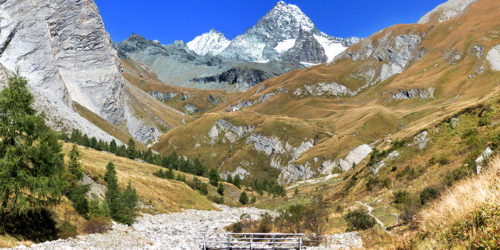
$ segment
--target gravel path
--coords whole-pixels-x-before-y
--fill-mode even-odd
[[[211,235],[225,233],[224,227],[238,221],[243,214],[247,214],[253,219],[257,219],[262,214],[269,211],[253,208],[232,208],[225,206],[217,206],[223,211],[211,211],[189,210],[177,213],[153,215],[145,214],[138,218],[134,224],[130,227],[119,224],[113,224],[113,229],[104,234],[96,234],[80,236],[73,238],[63,240],[59,240],[37,244],[33,244],[30,248],[37,249],[198,249],[204,232],[206,232]],[[17,248],[26,248],[22,245]]]

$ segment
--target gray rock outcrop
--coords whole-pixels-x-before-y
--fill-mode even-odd
[[[491,69],[495,70],[496,71],[500,71],[500,44],[499,44],[490,49],[488,53],[486,58],[488,61],[490,65]]]
[[[398,90],[398,92],[392,94],[392,98],[396,100],[404,100],[411,99],[415,98],[426,99],[434,98],[434,91],[435,89],[431,87],[432,88],[418,89]]]
[[[112,138],[76,113],[72,107],[72,102],[77,102],[96,114],[114,124],[124,122],[124,85],[115,52],[112,47],[95,4],[92,0],[63,0],[45,1],[7,0],[0,3],[0,23],[1,27],[0,42],[0,63],[11,72],[19,68],[22,75],[26,76],[29,81],[29,86],[36,97],[35,105],[38,110],[46,113],[49,125],[57,129],[79,129],[86,134],[107,140]]]
[[[460,15],[465,12],[468,7],[474,3],[478,0],[448,0],[448,1],[438,6],[428,13],[421,18],[418,22],[420,24],[424,24],[433,22],[434,20],[440,23],[448,20]]]

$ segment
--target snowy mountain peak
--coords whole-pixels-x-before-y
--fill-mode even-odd
[[[223,57],[258,62],[265,62],[271,60],[279,60],[284,59],[299,62],[312,63],[316,64],[331,61],[338,54],[354,43],[356,39],[351,39],[347,40],[339,38],[331,37],[318,30],[311,20],[298,6],[279,1],[265,16],[258,20],[257,24],[243,34],[236,37],[220,54]]]
[[[302,30],[309,31],[314,30],[315,26],[308,16],[304,14],[298,6],[291,4],[287,4],[283,1],[279,1],[272,10],[269,11],[264,17],[260,19],[257,25],[261,24],[265,24],[277,29],[284,28],[292,28],[297,31]]]
[[[204,56],[207,55],[216,55],[223,51],[228,45],[229,47],[230,41],[220,32],[212,29],[207,33],[205,33],[195,38],[191,41],[186,44],[188,48],[195,52],[196,54]]]

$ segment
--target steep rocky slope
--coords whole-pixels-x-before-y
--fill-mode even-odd
[[[222,172],[237,173],[248,178],[275,178],[283,183],[329,173],[336,169],[345,171],[356,165],[368,156],[374,146],[383,141],[391,141],[415,135],[423,128],[466,107],[482,102],[498,91],[498,52],[500,19],[498,2],[491,0],[482,0],[469,6],[463,14],[442,23],[397,25],[378,32],[348,49],[331,63],[294,71],[266,81],[247,91],[228,105],[221,105],[212,112],[185,126],[169,131],[154,148],[160,152],[176,151],[186,155],[199,157],[208,165],[219,168]],[[191,134],[192,141],[183,140],[185,134]]]
[[[123,81],[119,70],[115,53],[111,48],[108,34],[104,29],[103,24],[93,1],[54,1],[46,2],[20,1],[2,1],[0,9],[2,31],[1,36],[1,48],[0,63],[8,70],[12,72],[19,68],[20,73],[28,78],[30,86],[36,97],[36,104],[39,110],[46,112],[49,119],[49,124],[60,129],[67,129],[78,128],[90,135],[109,140],[111,137],[78,115],[71,107],[72,102],[77,102],[112,123],[117,124],[124,121]]]
[[[68,131],[78,129],[86,134],[109,141],[115,137],[123,141],[132,136],[144,144],[158,140],[160,133],[157,128],[159,122],[154,123],[145,121],[131,108],[130,98],[126,98],[126,82],[122,76],[122,68],[95,4],[93,0],[77,1],[9,1],[0,2],[1,29],[0,42],[0,63],[9,73],[17,70],[29,80],[30,87],[36,98],[36,107],[41,112],[45,112],[49,124],[56,129]],[[3,82],[7,81],[4,74]],[[139,99],[140,106],[144,106]]]

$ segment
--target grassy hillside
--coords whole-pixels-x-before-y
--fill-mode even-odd
[[[106,170],[106,166],[109,161],[113,161],[116,168],[118,180],[120,185],[125,188],[129,180],[135,186],[140,199],[144,204],[152,206],[157,212],[170,212],[179,211],[182,209],[215,209],[212,203],[207,198],[191,188],[184,183],[172,180],[162,179],[154,176],[153,173],[162,168],[161,167],[121,157],[118,157],[112,154],[91,149],[79,146],[79,149],[82,153],[82,164],[83,170],[100,183],[104,183],[103,177]],[[67,154],[71,149],[71,144],[65,144],[63,150]],[[187,179],[193,178],[186,173]]]
[[[409,24],[392,26],[377,33],[350,48],[332,63],[294,71],[265,81],[230,101],[201,116],[197,121],[167,132],[155,147],[157,151],[165,153],[176,151],[181,154],[200,158],[207,165],[233,171],[238,167],[243,167],[255,176],[271,176],[277,179],[279,171],[271,166],[272,157],[256,150],[246,143],[247,135],[236,143],[211,143],[208,137],[210,130],[219,119],[230,120],[239,125],[255,126],[255,132],[278,137],[283,145],[287,142],[296,148],[302,141],[314,140],[314,146],[301,154],[292,164],[308,166],[311,171],[315,171],[327,160],[333,161],[345,156],[349,151],[362,144],[369,144],[379,141],[393,141],[415,135],[424,128],[437,124],[445,117],[454,115],[467,108],[483,102],[498,93],[500,73],[491,69],[486,56],[491,47],[500,43],[500,5],[495,0],[483,0],[471,5],[470,10],[461,16],[440,24]],[[408,62],[403,71],[384,80],[379,80],[383,73],[384,66],[390,64],[389,58],[404,54],[405,45],[397,39],[411,35],[418,36],[421,40],[408,56]],[[329,95],[313,96],[306,92],[306,88],[320,82],[341,84],[352,91],[359,90],[355,96],[335,96]],[[392,96],[410,91],[422,91],[430,88],[434,91],[432,95],[422,99],[418,94],[409,99],[396,99]],[[239,111],[227,113],[229,105],[237,105],[248,101],[256,103]],[[372,55],[361,60],[355,60],[353,55],[364,54],[370,43],[374,51]],[[303,94],[294,94],[299,88]],[[390,50],[403,50],[390,54]],[[282,163],[290,159],[281,159]]]

